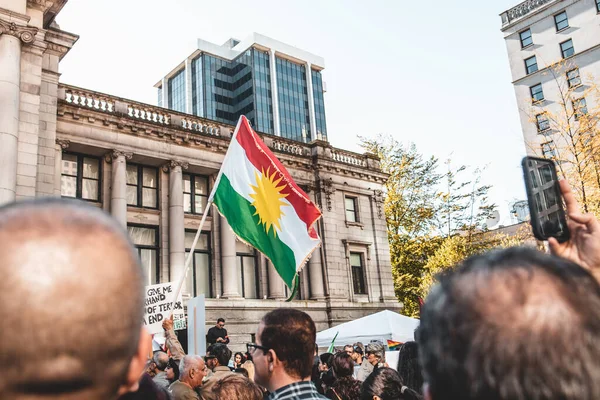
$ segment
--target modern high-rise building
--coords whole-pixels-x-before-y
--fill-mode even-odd
[[[559,153],[565,136],[559,133],[573,127],[578,130],[578,116],[600,106],[589,88],[600,83],[600,0],[527,0],[502,13],[502,31],[505,39],[527,153],[531,155],[542,155],[548,158],[569,158]]]
[[[198,39],[198,49],[178,65],[154,86],[158,88],[158,105],[170,109],[229,124],[235,125],[240,115],[245,115],[257,131],[303,142],[309,142],[314,139],[327,140],[324,101],[324,86],[321,72],[324,67],[324,60],[318,56],[259,34],[255,33],[243,41],[232,39],[220,46]]]

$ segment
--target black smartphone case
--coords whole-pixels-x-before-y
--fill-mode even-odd
[[[546,162],[551,161],[553,168],[552,167],[553,180],[557,183],[553,186],[557,192],[558,198],[560,199],[561,219],[566,227],[566,215],[563,204],[562,194],[558,185],[558,176],[556,172],[556,166],[553,160],[536,157],[526,156],[522,160],[521,164],[523,173],[530,214],[530,225],[531,223],[533,233],[536,239],[542,241],[547,241],[550,237],[543,234],[536,211],[532,199],[533,195],[531,191],[532,185],[531,179],[528,170],[527,162],[530,160],[538,160]],[[570,239],[570,235],[567,228],[564,235],[555,238],[561,243]]]

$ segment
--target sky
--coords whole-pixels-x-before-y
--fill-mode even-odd
[[[499,14],[517,4],[519,0],[408,1],[404,0],[306,0],[300,1],[254,0],[205,1],[201,0],[70,0],[55,20],[63,30],[80,35],[80,39],[61,63],[61,82],[146,103],[156,104],[157,94],[154,84],[196,49],[197,37],[220,45],[232,37],[240,39],[257,32],[323,57],[326,63],[323,78],[326,83],[325,108],[329,141],[336,147],[361,152],[358,136],[374,137],[379,134],[388,134],[405,144],[414,143],[422,154],[445,160],[452,157],[452,164],[484,169],[482,183],[492,185],[491,200],[497,204],[504,226],[512,223],[508,205],[518,199],[526,199],[519,162],[525,151]]]

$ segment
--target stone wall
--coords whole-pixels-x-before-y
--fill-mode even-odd
[[[0,175],[0,203],[37,196],[61,196],[62,156],[66,152],[97,158],[100,168],[99,201],[90,203],[112,213],[122,224],[141,224],[158,228],[159,258],[158,281],[171,281],[182,266],[175,253],[184,251],[182,240],[174,240],[181,230],[197,230],[201,216],[174,212],[170,206],[182,193],[174,189],[174,177],[186,172],[207,176],[213,183],[235,127],[102,93],[59,83],[58,64],[79,37],[60,30],[51,20],[66,1],[27,2],[22,0],[15,11],[0,10],[0,74],[6,79],[0,83],[0,140],[3,171]],[[236,276],[235,265],[225,262],[237,256],[231,248],[231,231],[213,209],[203,229],[210,232],[211,244],[212,298],[207,299],[207,330],[219,316],[226,318],[234,350],[243,350],[245,343],[252,340],[260,319],[265,312],[280,307],[297,307],[311,314],[319,330],[384,309],[399,309],[400,305],[394,296],[388,243],[383,210],[382,188],[387,176],[381,171],[377,157],[337,149],[322,140],[304,144],[269,135],[261,135],[296,181],[321,208],[323,217],[316,227],[323,240],[323,247],[315,252],[301,273],[300,295],[290,303],[284,301],[288,294],[284,284],[266,259],[259,255],[255,256],[258,280],[256,299],[241,298]],[[125,169],[127,162],[156,167],[158,175],[158,208],[128,207],[122,197],[126,188]],[[349,256],[352,251],[362,255],[366,293],[354,293]],[[345,198],[348,196],[356,199],[358,217],[356,222],[346,221]],[[182,168],[173,174],[172,168]]]

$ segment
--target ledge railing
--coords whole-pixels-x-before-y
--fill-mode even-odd
[[[515,20],[523,17],[535,10],[539,8],[548,3],[556,1],[557,0],[527,0],[510,9],[501,14],[502,24],[504,26],[511,23]]]
[[[150,123],[167,128],[175,128],[196,133],[229,139],[228,129],[222,131],[220,125],[213,121],[163,108],[146,104],[64,84],[59,84],[58,101],[79,107],[117,116]],[[318,148],[327,148],[328,150],[321,154],[339,163],[361,168],[377,169],[380,167],[372,162],[373,156],[359,154],[331,147],[329,143],[319,140],[307,144],[271,135],[259,133],[267,145],[276,152],[288,154],[295,156],[306,157],[319,153]],[[230,126],[226,124],[222,124],[226,129]],[[233,127],[229,130],[233,133]]]
[[[61,84],[59,87],[59,99],[69,104],[110,114],[125,116],[134,119],[148,122],[167,127],[167,126],[176,127],[188,131],[196,132],[214,136],[221,136],[221,130],[220,126],[213,122],[202,118],[150,105],[116,97],[72,86]]]

